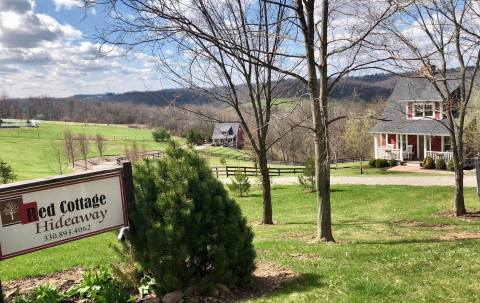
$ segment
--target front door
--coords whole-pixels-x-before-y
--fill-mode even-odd
[[[425,159],[424,158],[424,137],[423,135],[419,135],[418,138],[418,158],[421,160]]]

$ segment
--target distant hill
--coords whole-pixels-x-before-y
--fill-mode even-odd
[[[117,94],[115,93],[110,93],[90,95],[76,95],[66,98],[49,98],[49,99],[81,101],[98,102],[130,103],[163,106],[168,105],[173,102],[180,105],[184,105],[188,104],[195,105],[213,104],[218,102],[212,96],[190,89],[179,88],[175,89],[167,89],[156,91],[147,92],[143,91],[135,91]],[[332,94],[332,98],[338,100],[346,100],[353,97],[368,102],[373,101],[379,98],[387,98],[391,93],[396,81],[396,77],[388,74],[376,74],[363,76],[346,78],[342,82],[338,83]],[[307,91],[306,87],[297,80],[293,79],[286,79],[277,84],[277,97],[282,98],[291,98],[295,97],[306,96]],[[247,96],[247,92],[245,87],[240,86],[240,96]],[[213,90],[221,88],[213,88]]]

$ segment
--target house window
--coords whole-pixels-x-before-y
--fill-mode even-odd
[[[424,116],[427,117],[432,117],[434,116],[434,112],[433,105],[431,104],[425,104],[424,107]]]
[[[450,137],[446,136],[444,138],[444,151],[450,151],[452,150],[451,139]]]
[[[423,111],[424,109],[422,104],[415,104],[414,107],[414,116],[417,117],[423,117]]]
[[[413,109],[414,107],[414,118],[434,118],[434,103],[415,103]]]

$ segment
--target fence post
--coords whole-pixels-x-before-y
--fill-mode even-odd
[[[218,167],[215,167],[216,174],[216,178],[218,178]]]
[[[226,174],[227,179],[229,177],[229,173],[228,166],[225,166]]]

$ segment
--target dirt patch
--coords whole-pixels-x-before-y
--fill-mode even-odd
[[[252,283],[249,287],[245,288],[232,289],[229,293],[222,294],[218,297],[198,297],[184,300],[195,302],[235,302],[246,299],[262,297],[273,293],[279,289],[283,283],[296,279],[297,275],[293,271],[283,268],[274,262],[261,261],[256,263],[256,269],[253,273],[252,279]],[[50,284],[63,292],[67,290],[74,284],[79,282],[82,278],[83,269],[79,268],[55,273],[42,277],[6,282],[4,284],[4,292],[8,297],[12,295],[18,287],[21,293],[25,293],[42,284]]]
[[[466,214],[467,215],[461,216],[456,216],[454,210],[445,210],[447,211],[442,211],[434,213],[433,216],[436,217],[452,217],[457,218],[468,221],[479,220],[480,220],[480,211],[471,211]]]
[[[466,232],[456,232],[448,233],[439,237],[438,239],[444,241],[466,240],[471,239],[480,239],[480,232],[468,232],[464,231]]]
[[[455,226],[450,224],[438,223],[430,223],[420,222],[412,220],[401,220],[399,221],[395,221],[394,223],[404,227],[410,227],[429,228],[435,230],[451,230],[455,228]]]
[[[230,294],[211,302],[234,302],[247,299],[261,297],[272,294],[280,288],[283,283],[291,281],[298,276],[291,270],[280,267],[276,262],[261,261],[256,264],[257,268],[253,273],[252,282],[251,286],[247,288],[237,289],[232,290]]]
[[[3,282],[4,292],[7,296],[7,297],[18,289],[20,290],[20,293],[26,293],[39,286],[44,284],[48,284],[58,289],[63,292],[68,290],[71,286],[81,280],[84,270],[81,268],[66,270],[42,277],[32,278],[21,280]]]

